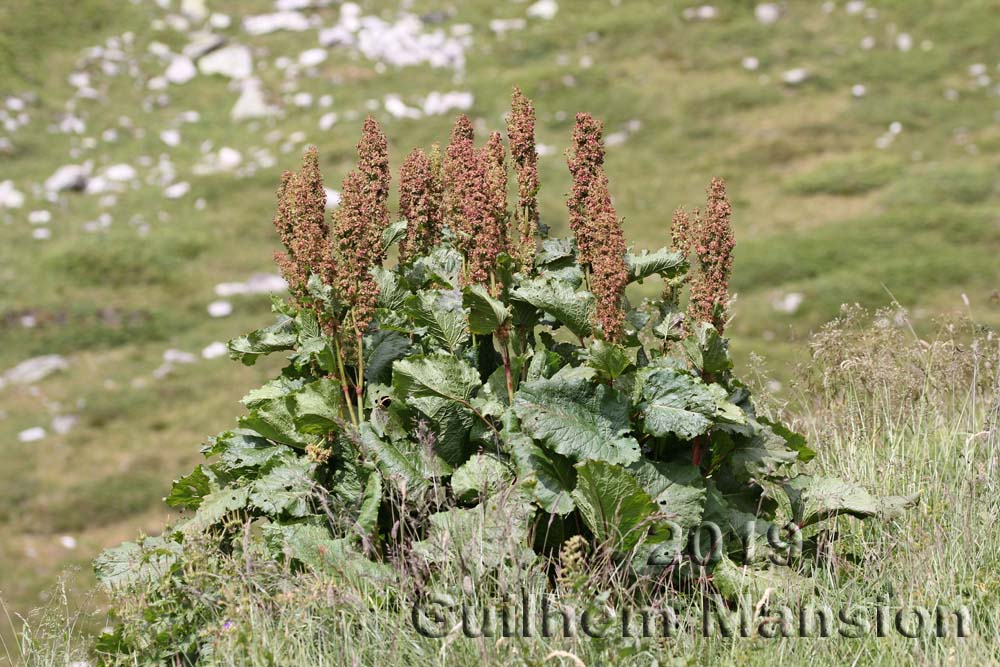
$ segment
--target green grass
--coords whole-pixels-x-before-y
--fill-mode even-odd
[[[758,25],[749,2],[720,0],[718,20],[693,24],[679,18],[685,4],[630,0],[617,9],[604,0],[563,2],[554,21],[529,20],[527,29],[497,39],[486,27],[490,19],[523,16],[526,5],[475,1],[452,3],[452,22],[477,26],[466,73],[457,83],[450,71],[422,67],[376,72],[371,63],[334,48],[317,79],[302,79],[300,89],[333,96],[342,120],[326,133],[316,129],[320,111],[288,108],[283,118],[239,125],[228,120],[236,95],[221,78],[200,78],[169,90],[169,108],[143,113],[144,92],[123,79],[111,79],[101,101],[80,103],[94,138],[125,114],[146,131],[84,154],[100,166],[168,153],[193,192],[179,201],[164,200],[158,187],[145,185],[120,194],[108,235],[89,235],[81,226],[104,212],[96,197],[68,194],[53,204],[31,200],[21,211],[0,211],[0,370],[33,355],[54,352],[70,355],[71,369],[29,388],[0,389],[0,439],[11,462],[0,469],[0,530],[11,538],[0,549],[0,593],[19,613],[35,607],[65,565],[83,565],[72,583],[87,586],[87,562],[101,548],[160,524],[166,513],[158,502],[168,481],[190,467],[205,436],[231,426],[239,397],[272,371],[203,360],[158,381],[150,377],[168,346],[193,352],[267,321],[267,298],[234,298],[235,315],[219,321],[205,315],[214,284],[271,270],[273,194],[281,169],[295,167],[302,144],[283,154],[279,146],[296,130],[319,147],[327,185],[336,189],[350,165],[366,101],[396,92],[409,102],[432,90],[470,90],[477,100],[471,114],[482,130],[501,129],[511,84],[518,84],[536,101],[539,141],[556,149],[540,162],[542,221],[563,231],[569,179],[562,156],[577,109],[602,117],[610,134],[638,119],[640,129],[608,153],[608,174],[629,241],[642,248],[664,245],[675,206],[701,206],[711,176],[725,177],[736,209],[734,349],[742,362],[752,350],[767,356],[782,382],[804,358],[807,333],[835,315],[843,301],[878,306],[894,297],[911,310],[917,331],[927,332],[932,314],[962,309],[965,294],[978,320],[1000,325],[997,279],[1000,132],[996,128],[996,98],[967,75],[970,64],[1000,62],[992,0],[881,2],[877,19],[822,13],[816,3],[785,3],[783,19],[773,26]],[[149,76],[163,72],[145,49],[155,39],[180,49],[182,37],[150,28],[156,5],[91,0],[69,3],[12,1],[0,6],[0,95],[37,91],[31,124],[17,132],[13,154],[2,156],[0,180],[12,179],[25,194],[65,162],[78,139],[46,132],[72,91],[66,79],[83,49],[130,30]],[[267,148],[278,163],[242,180],[223,174],[195,178],[190,171],[205,140],[239,149]],[[411,146],[447,140],[451,116],[399,121],[377,111],[389,137],[394,170]],[[252,39],[271,65],[258,73],[269,92],[280,98],[275,58],[316,46],[313,33],[278,33]],[[75,431],[29,445],[17,443],[15,434],[66,412],[82,417]],[[199,110],[201,123],[180,125],[184,143],[170,150],[157,137],[185,109]],[[52,240],[34,241],[26,213],[39,207],[53,211]],[[947,433],[936,433],[910,454],[916,461],[956,450]],[[210,8],[232,14],[270,11],[267,0],[217,1]],[[781,73],[794,67],[809,68],[812,77],[796,88],[780,84]],[[796,313],[777,312],[771,303],[791,291],[805,296]],[[892,26],[913,35],[916,47],[907,54],[892,48]],[[896,120],[904,129],[889,147],[877,150],[874,142]],[[962,470],[951,463],[938,471],[957,490]],[[71,532],[80,542],[73,552],[58,547],[59,531]],[[391,15],[395,2],[363,2],[365,11]],[[743,71],[739,61],[750,54],[761,60],[758,72]],[[316,10],[327,26],[337,19],[335,6]],[[439,3],[419,0],[412,11],[439,9]],[[878,40],[871,52],[857,46],[869,34]],[[18,320],[35,314],[38,326],[24,330]],[[853,99],[850,87],[864,83],[868,95]],[[933,525],[912,525],[920,535],[935,535]],[[226,35],[245,41],[236,21]],[[276,129],[283,139],[270,144],[265,136]],[[150,228],[141,238],[135,215]]]

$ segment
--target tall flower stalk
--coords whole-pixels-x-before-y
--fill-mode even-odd
[[[709,187],[706,207],[704,213],[699,215],[690,236],[690,247],[698,258],[699,273],[691,282],[688,314],[691,321],[710,322],[721,334],[724,330],[730,298],[728,289],[732,268],[735,240],[730,220],[732,208],[727,198],[724,181],[715,178]]]
[[[414,149],[406,158],[400,172],[400,195],[399,200],[400,216],[407,221],[407,236],[400,242],[400,261],[405,262],[424,254],[441,239],[443,185],[441,178],[441,164],[436,145],[430,157],[420,149]]]
[[[332,215],[332,253],[342,270],[338,271],[336,284],[338,296],[348,307],[348,323],[353,336],[350,345],[356,353],[356,365],[357,377],[355,387],[359,417],[363,411],[362,401],[364,369],[362,340],[373,318],[378,295],[378,287],[371,270],[381,265],[385,256],[383,234],[390,222],[388,203],[390,177],[386,137],[375,120],[369,116],[364,124],[358,149],[358,167],[348,174],[343,183],[340,204]],[[337,354],[342,366],[345,351],[340,346],[340,341],[335,341],[338,347]]]
[[[316,147],[309,147],[305,153],[300,172],[284,172],[277,194],[277,207],[273,222],[286,251],[275,252],[274,259],[288,285],[291,296],[299,307],[317,309],[308,294],[307,285],[309,274],[315,274],[326,284],[333,284],[336,277],[336,263],[328,251],[330,230],[325,220],[326,197],[318,162],[318,153]],[[327,314],[317,310],[317,315],[324,324],[325,329],[332,331],[337,324]]]
[[[573,186],[567,204],[570,216],[570,225],[576,238],[580,263],[587,267],[589,274],[589,285],[596,298],[596,320],[606,340],[618,343],[624,332],[624,313],[622,301],[628,281],[628,273],[625,261],[626,245],[621,224],[611,200],[607,177],[603,167],[604,157],[601,123],[584,112],[577,115],[573,136],[573,148],[568,158],[568,164],[573,180]]]
[[[521,267],[530,269],[533,264],[536,250],[536,238],[539,220],[539,213],[537,197],[539,186],[537,163],[538,158],[535,141],[535,112],[531,101],[515,85],[513,89],[511,111],[507,123],[507,135],[518,186],[518,203],[514,218],[518,239],[514,249],[515,258]]]

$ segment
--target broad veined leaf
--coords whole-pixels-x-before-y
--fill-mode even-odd
[[[321,378],[303,387],[290,396],[295,426],[299,432],[314,434],[325,434],[339,429],[342,417],[340,411],[344,400],[341,387],[338,381],[327,378]]]
[[[728,349],[728,341],[721,337],[713,325],[704,322],[697,323],[695,331],[683,341],[683,347],[692,364],[699,373],[710,374],[716,374],[731,369],[733,365]]]
[[[524,383],[516,394],[513,408],[525,433],[557,452],[576,460],[594,459],[626,465],[639,459],[639,447],[637,442],[627,435],[630,430],[628,398],[611,387],[593,384],[583,377],[556,377]]]
[[[802,528],[831,517],[844,514],[860,518],[875,516],[890,518],[897,516],[902,510],[915,504],[917,496],[879,498],[875,497],[862,487],[841,479],[800,475],[781,484],[790,501],[794,514],[794,522]]]
[[[754,600],[766,599],[770,595],[777,594],[778,599],[798,599],[812,591],[813,585],[811,581],[797,574],[793,569],[785,567],[770,567],[766,569],[738,565],[724,555],[712,568],[712,581],[724,599],[737,600],[747,596]]]
[[[463,263],[463,256],[455,249],[446,245],[439,245],[426,255],[416,259],[413,263],[411,271],[407,275],[409,281],[416,286],[422,286],[435,285],[450,289],[458,287]]]
[[[479,498],[484,499],[508,487],[513,478],[511,471],[507,466],[495,456],[487,454],[475,454],[454,472],[451,479],[452,490],[457,498],[464,501],[469,501]]]
[[[599,543],[605,544],[617,552],[626,552],[635,547],[645,534],[649,525],[648,519],[656,511],[656,507],[649,495],[641,488],[634,477],[621,467],[601,461],[592,460],[576,464],[577,484],[572,496],[581,515]]]
[[[424,453],[418,450],[417,446],[409,443],[386,441],[379,437],[368,423],[363,423],[360,429],[361,444],[388,481],[401,491],[411,496],[417,496],[433,480],[434,472],[424,460]]]
[[[713,423],[711,418],[716,412],[716,399],[706,386],[692,376],[672,368],[662,368],[651,372],[646,378],[642,390],[643,403],[642,410],[645,432],[656,437],[671,435],[687,440],[707,432]]]
[[[770,427],[773,432],[784,439],[788,447],[796,452],[800,462],[809,462],[816,456],[816,452],[809,447],[804,436],[796,432],[792,431],[783,424],[771,421],[762,417],[758,417],[757,421]]]
[[[616,379],[633,365],[626,351],[622,346],[597,339],[592,342],[587,350],[587,365],[597,370],[602,377],[612,381]]]
[[[788,448],[784,438],[777,435],[766,425],[753,420],[748,420],[748,424],[753,430],[753,435],[749,437],[735,437],[736,447],[730,456],[733,472],[738,481],[745,482],[763,479],[778,474],[781,468],[794,462],[798,456],[797,452]]]
[[[201,452],[207,456],[218,456],[221,465],[225,470],[237,472],[245,468],[250,468],[263,465],[276,456],[288,452],[288,448],[283,445],[277,445],[273,442],[248,429],[235,429],[230,431],[226,431],[211,439],[209,443]]]
[[[231,340],[228,345],[231,358],[241,361],[244,365],[252,366],[259,357],[277,351],[291,350],[296,345],[298,338],[295,321],[291,319],[284,319],[268,327],[254,331],[243,336]]]
[[[375,279],[378,289],[377,308],[392,310],[397,310],[402,307],[405,300],[411,293],[396,273],[382,267],[372,268],[372,274]]]
[[[168,538],[158,536],[144,538],[137,542],[125,542],[117,547],[103,551],[94,561],[95,574],[102,584],[110,589],[118,589],[155,582],[168,574],[172,566],[182,557],[183,549],[180,543]]]
[[[594,308],[594,296],[589,292],[575,290],[562,281],[536,278],[524,282],[511,292],[511,298],[528,303],[550,315],[581,339],[592,332],[592,315]]]
[[[311,513],[309,500],[314,494],[314,486],[312,475],[315,465],[304,457],[290,457],[279,463],[253,483],[249,497],[250,504],[271,517],[286,514],[296,517],[302,517]]]
[[[576,471],[569,459],[559,454],[547,450],[533,442],[530,438],[522,434],[515,434],[519,437],[511,437],[513,454],[518,466],[520,480],[531,487],[534,499],[542,509],[551,514],[566,515],[575,508],[571,494],[576,485]]]
[[[463,296],[463,306],[469,309],[468,321],[470,330],[474,334],[481,335],[493,333],[499,328],[510,320],[510,310],[504,303],[492,297],[486,288],[477,284],[465,288]]]
[[[575,256],[575,249],[573,241],[567,238],[548,238],[541,241],[539,252],[536,254],[535,261],[536,266],[543,267],[549,267],[556,264],[561,265],[572,264]]]
[[[170,493],[164,500],[168,506],[183,509],[196,510],[201,504],[204,498],[217,488],[212,478],[204,465],[198,465],[192,473],[174,481]]]
[[[459,347],[469,339],[468,321],[462,303],[461,294],[456,291],[435,290],[437,291],[423,291],[408,297],[405,301],[404,309],[415,327],[413,332],[427,334],[452,353],[457,352]]]
[[[394,571],[385,564],[372,561],[359,551],[350,538],[332,538],[328,529],[314,523],[302,522],[286,524],[268,524],[263,530],[265,540],[273,551],[291,558],[316,571],[326,574],[338,575],[351,582],[365,582],[377,585],[391,581]]]
[[[243,428],[251,430],[270,440],[300,448],[304,447],[316,438],[301,433],[296,429],[292,403],[289,396],[261,401],[249,414],[239,418],[239,425]]]
[[[380,329],[364,339],[365,355],[365,366],[364,373],[366,382],[387,384],[391,383],[391,369],[393,362],[406,356],[412,349],[409,337],[395,331],[384,329]]]
[[[383,230],[382,235],[382,246],[385,251],[397,243],[406,236],[407,228],[407,221],[400,220],[392,223]]]
[[[629,252],[625,256],[629,282],[641,282],[646,278],[653,275],[660,275],[666,278],[671,278],[685,271],[687,267],[687,263],[682,254],[665,248],[661,248],[652,252],[644,251],[637,254]]]
[[[378,521],[378,514],[382,499],[382,480],[381,475],[373,471],[368,474],[356,520],[356,526],[362,535],[367,537],[376,532]]]
[[[204,497],[196,513],[188,520],[179,526],[181,533],[190,534],[200,533],[216,526],[225,518],[233,512],[246,509],[249,498],[250,488],[245,486],[228,488],[216,491]]]
[[[662,518],[675,522],[684,530],[697,526],[701,523],[706,501],[706,488],[698,468],[690,464],[668,463],[644,459],[629,466],[628,470],[653,500]]]
[[[252,409],[272,399],[281,398],[289,395],[304,386],[305,381],[298,378],[292,378],[281,376],[266,383],[260,387],[250,391],[240,400],[247,408]]]

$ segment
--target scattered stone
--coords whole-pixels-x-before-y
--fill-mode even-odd
[[[555,17],[558,11],[558,3],[554,0],[539,0],[527,8],[526,13],[529,17],[538,18],[545,20],[550,20]]]
[[[253,62],[249,47],[234,44],[214,51],[202,57],[198,62],[198,68],[204,75],[219,74],[236,80],[245,79],[253,73]]]
[[[340,192],[329,188],[324,188],[326,197],[326,208],[330,209],[334,208],[339,205],[341,196]]]
[[[68,369],[70,365],[65,358],[60,355],[53,354],[30,358],[22,362],[0,375],[0,387],[7,385],[27,385],[36,383],[56,372]]]
[[[47,240],[51,238],[52,234],[51,230],[47,228],[38,228],[33,230],[32,237],[37,240]]]
[[[56,415],[51,422],[51,428],[56,434],[65,435],[69,433],[79,422],[79,418],[74,415]]]
[[[326,131],[333,127],[333,125],[338,121],[338,114],[335,112],[326,112],[319,120],[319,127],[322,131]]]
[[[187,57],[193,61],[197,61],[204,56],[222,47],[227,42],[224,37],[208,32],[200,31],[191,33],[189,37],[190,41],[182,50],[183,55]]]
[[[278,110],[274,107],[268,104],[264,96],[260,81],[256,79],[246,79],[241,84],[241,94],[231,112],[231,117],[236,121],[274,116]]]
[[[226,317],[232,314],[233,310],[232,304],[228,301],[222,300],[214,301],[208,304],[207,309],[209,315],[214,318],[219,318]]]
[[[797,292],[790,292],[772,302],[772,307],[776,310],[783,313],[792,314],[796,312],[803,302],[805,297],[804,294]]]
[[[783,73],[782,78],[783,82],[789,85],[798,85],[809,79],[809,72],[804,68],[794,68]]]
[[[69,190],[78,191],[82,191],[86,186],[89,170],[86,166],[80,165],[64,165],[59,168],[45,181],[44,186],[45,190],[52,192],[59,192]]]
[[[489,26],[491,30],[498,35],[502,36],[508,32],[524,30],[528,24],[524,18],[512,18],[510,19],[495,19],[490,21]]]
[[[165,187],[162,194],[168,199],[178,199],[186,195],[190,190],[190,184],[187,182],[178,182]]]
[[[896,38],[896,48],[902,52],[909,52],[913,47],[913,39],[908,33],[900,33]]]
[[[853,97],[859,98],[864,97],[867,91],[866,86],[862,84],[855,84],[851,89],[851,93]]]
[[[749,71],[756,71],[759,67],[760,63],[758,58],[753,56],[747,56],[742,59],[741,64],[743,68]]]
[[[845,10],[848,15],[858,15],[865,11],[866,3],[862,0],[851,0],[845,4]]]
[[[162,131],[161,130],[159,137],[167,146],[174,147],[179,146],[181,138],[179,130],[173,129],[167,129]]]
[[[453,91],[444,93],[440,93],[436,91],[432,91],[425,99],[422,106],[423,112],[427,115],[439,115],[447,113],[454,110],[470,110],[474,102],[474,95],[470,92]]]
[[[59,538],[59,542],[62,547],[68,550],[72,550],[76,549],[77,545],[77,540],[73,537],[68,535],[64,535]]]
[[[201,352],[202,358],[210,360],[226,356],[228,352],[228,347],[224,342],[215,341],[204,348]]]
[[[205,0],[181,0],[180,11],[191,20],[197,22],[202,22],[207,18],[209,13],[206,5]]]
[[[282,11],[275,13],[244,17],[242,24],[244,30],[251,35],[261,35],[283,30],[301,32],[309,29],[310,25],[307,17],[302,13],[295,11]]]
[[[24,443],[36,442],[45,438],[47,434],[44,428],[40,427],[33,427],[23,430],[18,433],[18,441]]]
[[[170,83],[180,85],[186,83],[192,79],[197,75],[197,69],[190,58],[184,55],[175,57],[165,71],[164,76]]]
[[[704,6],[686,8],[682,13],[682,17],[687,20],[694,20],[705,21],[712,20],[718,17],[718,11],[714,6],[708,5],[702,5]]]
[[[268,294],[287,290],[287,284],[280,275],[255,273],[250,276],[245,282],[230,282],[217,284],[214,289],[216,296],[227,297],[238,295]]]
[[[775,23],[779,20],[781,13],[779,6],[774,3],[762,3],[755,6],[755,17],[762,25],[771,25]]]
[[[36,210],[29,213],[28,218],[29,223],[34,224],[46,224],[51,221],[52,217],[51,212],[47,210]]]
[[[209,19],[209,24],[212,28],[222,30],[228,28],[232,24],[232,20],[230,16],[222,13],[213,13]]]
[[[163,361],[166,363],[189,364],[197,362],[197,358],[194,354],[171,348],[166,350],[163,354]]]
[[[25,197],[23,193],[17,190],[12,180],[0,181],[0,208],[18,208],[22,207],[25,201]]]
[[[123,163],[108,166],[103,172],[103,176],[111,181],[120,182],[129,182],[136,179],[137,173],[135,169],[130,165]]]
[[[242,154],[238,151],[229,147],[222,147],[219,151],[217,161],[218,166],[222,169],[228,170],[235,169],[242,161]]]
[[[299,64],[304,67],[312,67],[320,64],[326,60],[328,56],[327,51],[322,48],[314,48],[300,53],[298,60]]]

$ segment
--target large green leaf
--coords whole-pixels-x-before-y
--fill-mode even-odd
[[[904,508],[911,506],[916,502],[916,496],[903,498],[899,497],[877,498],[862,487],[841,479],[800,475],[780,484],[789,498],[794,514],[794,521],[801,528],[834,516],[844,514],[861,518],[876,516],[891,518],[898,515]]]
[[[284,461],[279,463],[253,483],[248,500],[252,505],[267,515],[274,516],[285,514],[296,517],[302,517],[310,514],[310,500],[314,494],[313,472],[315,465],[305,457],[289,457]]]
[[[476,454],[454,472],[451,479],[452,490],[455,496],[461,500],[468,501],[478,498],[485,499],[497,492],[509,487],[513,477],[509,468],[495,456],[487,454]]]
[[[429,336],[451,353],[457,352],[459,347],[469,339],[468,321],[462,303],[461,293],[455,291],[434,290],[436,291],[423,291],[410,296],[405,300],[404,309],[414,326],[413,332]]]
[[[183,550],[181,544],[171,539],[160,536],[143,538],[138,542],[125,542],[114,548],[103,551],[94,561],[94,567],[97,578],[102,584],[110,589],[119,589],[139,584],[148,584],[162,578],[181,557]]]
[[[599,460],[626,465],[639,459],[639,447],[634,438],[627,436],[630,430],[628,398],[612,388],[604,385],[595,385],[581,377],[562,378],[557,375],[551,379],[541,379],[523,384],[515,396],[514,409],[524,432],[559,453],[576,460]]]
[[[597,370],[603,378],[613,381],[621,375],[633,365],[625,349],[621,346],[598,339],[594,339],[587,349],[587,365]]]
[[[391,369],[393,362],[406,356],[412,349],[409,337],[396,331],[380,329],[364,339],[365,357],[365,365],[364,374],[366,382],[387,384],[391,383]]]
[[[324,434],[338,430],[342,419],[341,408],[344,400],[340,382],[327,378],[322,378],[303,387],[290,396],[295,427],[300,433]]]
[[[243,336],[231,340],[228,345],[231,357],[240,361],[247,366],[252,366],[260,356],[266,355],[276,351],[290,350],[294,347],[298,339],[295,320],[289,319],[284,319],[268,327],[254,331]]]
[[[625,552],[631,550],[645,534],[649,524],[647,520],[656,511],[656,507],[649,495],[639,485],[635,478],[621,467],[601,461],[592,460],[576,464],[577,484],[572,496],[586,524],[590,528],[598,542],[606,545],[616,552]]]
[[[551,514],[566,515],[575,508],[571,494],[576,485],[576,471],[572,463],[568,458],[539,446],[522,434],[514,434],[519,437],[510,438],[513,442],[513,453],[518,465],[519,480],[531,488],[534,499],[542,509]]]
[[[643,401],[642,410],[645,432],[654,436],[674,435],[685,440],[689,440],[708,431],[712,424],[712,417],[716,412],[716,399],[706,386],[693,376],[673,368],[662,368],[652,372],[646,377],[642,392]]]
[[[797,452],[789,448],[784,438],[775,434],[769,427],[754,420],[747,420],[753,431],[753,436],[736,438],[736,446],[730,457],[733,472],[738,481],[748,482],[778,475],[782,468],[794,462],[798,456]]]
[[[498,328],[510,321],[510,309],[502,302],[492,297],[486,288],[477,284],[465,288],[463,298],[463,306],[469,309],[468,321],[470,330],[474,334],[481,335],[494,333]]]
[[[404,219],[389,224],[382,232],[382,247],[386,250],[397,243],[405,237],[407,232],[407,223]]]
[[[658,462],[644,459],[629,466],[628,470],[656,504],[661,517],[674,522],[686,530],[697,526],[701,523],[706,501],[706,488],[699,470],[695,466],[688,464]]]
[[[716,374],[731,369],[733,365],[728,349],[728,341],[721,336],[712,324],[703,322],[697,324],[694,332],[684,340],[683,347],[689,359],[697,372],[703,374]]]
[[[536,278],[524,282],[511,292],[511,298],[528,303],[553,317],[581,339],[592,332],[592,316],[594,308],[594,296],[589,292],[575,290],[561,280]]]
[[[665,248],[661,248],[652,252],[646,251],[636,254],[629,252],[625,256],[629,282],[641,282],[646,278],[653,275],[659,275],[670,278],[683,272],[686,268],[686,260],[682,254]]]
[[[188,475],[174,481],[170,493],[164,500],[168,506],[183,509],[196,510],[201,504],[205,496],[210,494],[216,488],[204,465],[199,465]]]
[[[246,509],[251,488],[244,486],[239,487],[222,489],[204,497],[198,509],[192,517],[178,527],[181,532],[187,534],[201,533],[216,526],[231,513]]]
[[[222,468],[228,471],[238,471],[245,468],[250,468],[263,465],[276,456],[289,451],[285,445],[278,445],[249,429],[235,429],[230,431],[226,431],[211,439],[209,443],[201,452],[207,456],[218,456]]]

